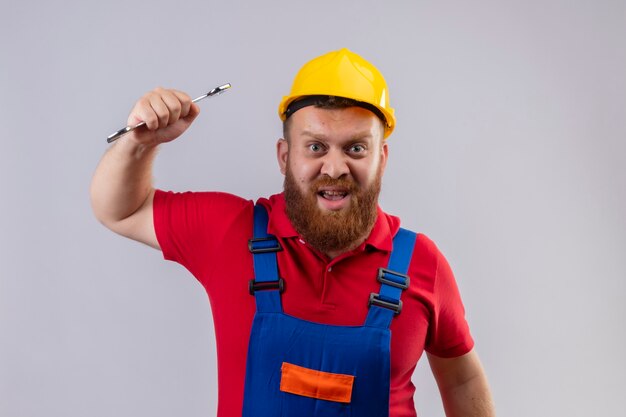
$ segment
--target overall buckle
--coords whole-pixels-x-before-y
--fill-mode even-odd
[[[368,307],[374,305],[388,309],[394,311],[394,314],[397,315],[401,312],[403,302],[399,299],[397,304],[393,302],[387,301],[380,298],[380,294],[372,293],[371,292],[368,303]]]
[[[263,237],[261,238],[253,238],[248,241],[248,248],[250,252],[254,254],[274,252],[282,251],[282,247],[279,242],[275,237]],[[273,247],[267,244],[272,242],[274,243]]]
[[[409,287],[410,280],[408,275],[399,273],[382,267],[378,269],[377,280],[382,283],[388,285],[398,288],[403,290]]]
[[[254,296],[255,291],[277,290],[281,293],[284,292],[284,281],[281,277],[278,281],[267,281],[259,282],[253,279],[249,281],[249,293]]]

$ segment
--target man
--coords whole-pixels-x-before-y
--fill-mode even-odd
[[[180,137],[200,112],[185,93],[157,88],[139,100],[129,115],[129,126],[144,121],[147,127],[130,132],[107,151],[99,165],[92,182],[91,195],[94,213],[105,226],[120,234],[162,250],[165,258],[181,263],[204,285],[212,305],[217,343],[219,395],[218,416],[415,416],[411,375],[424,349],[439,387],[447,416],[495,416],[486,379],[473,345],[454,278],[444,257],[428,238],[399,228],[399,219],[383,212],[377,203],[388,154],[388,138],[396,124],[385,81],[374,65],[344,48],[316,58],[305,65],[296,76],[291,93],[280,102],[279,114],[284,124],[284,138],[277,140],[277,157],[281,172],[285,175],[284,193],[254,203],[226,193],[172,193],[153,189],[151,168],[158,146]]]

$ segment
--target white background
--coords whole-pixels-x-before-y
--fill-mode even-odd
[[[478,349],[488,374],[500,417],[623,416],[626,270],[626,4],[622,1],[275,1],[1,1],[0,32],[0,417],[212,416],[216,407],[216,363],[210,309],[203,289],[183,267],[162,260],[158,252],[105,231],[91,214],[88,192],[92,172],[106,148],[105,136],[123,126],[134,100],[158,85],[183,89],[194,97],[221,83],[232,82],[232,91],[201,103],[202,114],[183,139],[162,148],[155,168],[155,185],[168,190],[223,190],[253,199],[281,191],[282,181],[274,157],[274,144],[281,131],[276,109],[299,67],[314,56],[346,46],[376,64],[388,81],[399,124],[389,140],[390,159],[383,185],[382,208],[403,218],[403,225],[428,234],[446,254],[456,274]],[[424,360],[415,374],[417,408],[421,416],[444,416],[434,383]]]

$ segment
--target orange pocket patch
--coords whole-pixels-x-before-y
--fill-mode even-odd
[[[325,400],[343,403],[350,403],[354,379],[353,375],[338,374],[325,372],[314,370],[283,362],[281,369],[282,373],[280,387],[281,391],[298,395]]]

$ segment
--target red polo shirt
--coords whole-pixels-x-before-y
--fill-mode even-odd
[[[230,194],[214,192],[190,193],[171,193],[157,190],[154,200],[154,224],[157,237],[165,258],[183,264],[206,289],[212,309],[217,345],[219,398],[218,417],[241,417],[248,340],[255,309],[255,298],[248,293],[248,282],[253,276],[253,261],[247,245],[253,231],[253,202]],[[277,253],[279,273],[286,283],[282,299],[284,311],[288,314],[305,320],[332,325],[361,325],[366,320],[368,295],[379,290],[376,274],[378,267],[387,266],[393,238],[401,223],[398,218],[385,213],[379,207],[377,220],[369,237],[360,247],[331,260],[310,246],[299,237],[286,215],[283,194],[258,201],[268,208],[269,216],[268,232],[277,236],[284,250]],[[473,346],[457,287],[449,265],[432,241],[420,233],[417,238],[409,271],[410,287],[402,294],[403,310],[392,322],[390,400],[390,417],[416,416],[413,400],[414,389],[410,378],[424,349],[439,357],[455,357],[469,352]]]

